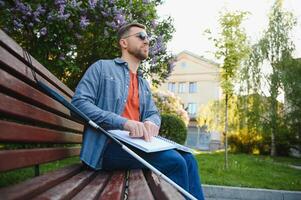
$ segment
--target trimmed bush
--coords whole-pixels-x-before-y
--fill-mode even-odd
[[[162,120],[160,129],[160,133],[159,135],[176,142],[180,144],[184,144],[185,141],[187,136],[187,129],[185,124],[183,120],[179,117],[173,114],[162,114],[161,116]]]

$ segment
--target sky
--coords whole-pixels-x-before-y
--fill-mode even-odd
[[[275,0],[195,0],[165,0],[163,4],[158,7],[158,13],[160,17],[166,18],[167,16],[171,16],[174,20],[174,24],[176,31],[173,36],[172,41],[168,43],[168,50],[175,54],[177,54],[184,50],[187,50],[200,56],[204,56],[205,58],[217,61],[214,57],[214,47],[212,41],[208,41],[208,36],[204,35],[205,29],[210,29],[213,34],[217,36],[219,30],[220,30],[218,22],[219,12],[224,10],[231,11],[246,11],[250,12],[247,18],[242,25],[250,39],[252,45],[259,39],[260,39],[264,30],[268,24],[268,14]],[[290,11],[297,17],[298,23],[291,34],[296,47],[296,51],[294,53],[294,57],[301,57],[301,0],[284,0],[284,8],[289,11]]]

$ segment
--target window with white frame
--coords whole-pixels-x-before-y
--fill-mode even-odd
[[[181,93],[185,93],[185,82],[181,82],[179,83],[178,92]]]
[[[189,93],[196,93],[197,91],[197,82],[189,82]]]
[[[176,90],[176,86],[175,82],[169,82],[168,85],[168,90],[172,92],[175,92]]]
[[[196,115],[197,111],[197,104],[195,103],[188,103],[188,111],[189,115]]]

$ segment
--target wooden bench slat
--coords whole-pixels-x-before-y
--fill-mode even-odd
[[[123,199],[125,184],[125,171],[114,171],[109,181],[102,192],[98,198],[100,200],[106,199],[115,200],[119,200]]]
[[[18,77],[24,80],[33,85],[35,85],[36,84],[31,69],[26,65],[7,51],[7,50],[0,46],[0,59],[1,63],[0,67],[7,70],[8,71],[13,72],[18,75]],[[70,101],[73,94],[73,92],[71,96],[64,93],[64,91],[59,90],[56,86],[51,83],[48,82],[47,78],[39,75],[41,74],[36,73],[36,75],[37,79],[43,82],[50,87],[55,90],[63,96],[69,101]]]
[[[17,200],[30,199],[39,194],[69,178],[80,172],[82,168],[82,164],[76,164],[51,172],[45,174],[26,181],[19,184],[0,189],[1,198],[0,199],[11,200]]]
[[[12,97],[6,95],[2,93],[0,93],[0,112],[20,118],[36,122],[40,122],[51,125],[59,127],[63,127],[72,130],[79,132],[82,132],[84,126],[76,122],[62,117],[41,109],[29,104],[23,102]]]
[[[183,200],[185,199],[173,186],[168,183],[163,179],[159,179],[157,175],[149,171],[145,174],[146,179],[149,184],[151,190],[155,198],[155,199],[166,200],[170,199],[177,200]]]
[[[52,110],[70,117],[70,111],[61,104],[50,97],[39,91],[29,85],[18,79],[12,75],[1,69],[0,70],[0,86],[7,90],[7,91],[12,92],[17,95],[27,99],[31,104],[38,105],[45,107],[48,110]]]
[[[61,183],[41,194],[34,198],[32,198],[36,200],[49,199],[70,199],[78,192],[87,184],[90,182],[95,174],[95,171],[89,170],[84,170],[67,180]]]
[[[142,170],[131,170],[129,176],[129,186],[128,199],[131,200],[140,200],[142,196],[144,200],[154,200],[154,198],[143,174]]]
[[[67,148],[47,148],[33,149],[29,149],[21,150],[23,149],[15,150],[4,150],[0,151],[0,172],[15,169],[26,167],[49,162],[62,159],[73,156],[79,155],[80,151],[80,147],[71,147]]]
[[[36,59],[31,56],[32,65],[33,65],[38,73],[43,75],[48,81],[55,85],[62,91],[70,97],[74,96],[73,95],[73,92],[64,84],[49,71],[39,63]],[[23,58],[23,50],[17,43],[1,30],[0,31],[0,40],[1,46],[3,46],[11,51],[13,51],[18,57]]]
[[[100,194],[108,180],[110,176],[110,173],[108,172],[98,172],[96,177],[75,196],[71,199],[74,200],[95,200],[99,194]]]
[[[80,134],[74,134],[70,132],[53,130],[51,129],[42,128],[13,122],[5,121],[0,120],[0,141],[9,142],[22,142],[31,143],[29,142],[36,143],[77,143],[77,144],[81,143],[82,139],[82,135]]]

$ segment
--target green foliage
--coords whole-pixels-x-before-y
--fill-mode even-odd
[[[269,144],[264,139],[261,135],[257,133],[252,133],[248,132],[246,128],[245,130],[240,130],[239,134],[230,134],[228,137],[229,144],[231,152],[239,153],[258,154],[266,154],[269,152],[270,148]]]
[[[290,38],[290,32],[296,24],[296,21],[292,14],[283,10],[281,0],[276,0],[271,10],[269,17],[269,22],[267,30],[265,30],[263,36],[258,43],[253,46],[253,51],[248,62],[245,63],[242,72],[244,74],[241,78],[248,81],[242,81],[245,85],[242,91],[248,94],[256,93],[263,94],[263,87],[260,86],[266,84],[268,87],[270,97],[268,99],[267,106],[269,109],[267,113],[263,119],[263,123],[265,127],[265,133],[271,137],[271,155],[276,155],[276,147],[280,141],[276,141],[280,136],[280,131],[283,121],[283,117],[281,108],[282,106],[277,99],[280,93],[280,90],[283,84],[281,77],[281,69],[283,69],[284,59],[290,55],[294,49],[294,45]],[[264,63],[269,65],[271,70],[269,74],[263,72],[262,67]]]
[[[221,84],[224,94],[232,95],[233,89],[233,80],[236,78],[237,70],[241,63],[249,54],[250,50],[246,35],[243,28],[241,26],[242,22],[248,13],[246,12],[229,12],[225,13],[221,13],[219,21],[220,22],[221,30],[220,36],[216,39],[213,39],[216,49],[217,49],[215,53],[216,57],[223,60],[221,75]]]
[[[264,119],[268,114],[268,98],[255,94],[251,95],[243,96],[232,96],[228,103],[228,122],[229,144],[232,151],[237,152],[266,154],[270,149],[269,139],[268,135],[268,131],[265,126]],[[225,118],[224,112],[225,104],[224,99],[220,99],[222,100],[210,102],[206,105],[200,108],[198,112],[197,121],[199,126],[206,126],[209,131],[215,131],[222,132],[224,128]]]
[[[183,120],[177,116],[172,114],[162,114],[161,116],[162,120],[160,130],[160,135],[166,138],[174,141],[180,144],[184,144],[187,134],[187,129],[185,124]]]
[[[176,115],[181,118],[184,122],[186,126],[188,125],[189,121],[189,117],[187,111],[183,109],[182,103],[180,98],[174,95],[174,93],[167,91],[161,91],[154,89],[153,90],[153,98],[157,107],[162,114],[172,114]]]
[[[88,66],[99,59],[111,59],[119,56],[119,49],[117,43],[117,36],[116,32],[118,28],[127,22],[137,21],[146,25],[148,33],[153,38],[150,49],[150,57],[141,67],[144,76],[152,79],[155,85],[161,82],[170,74],[172,66],[171,59],[174,57],[166,51],[166,44],[172,37],[174,30],[171,18],[159,19],[155,8],[163,2],[160,0],[144,1],[140,0],[114,0],[94,1],[60,0],[50,1],[42,0],[36,1],[21,0],[17,1],[6,1],[0,4],[0,27],[11,37],[47,68],[57,77],[65,83],[73,90]]]
[[[287,136],[290,146],[301,150],[301,75],[300,77],[301,71],[301,59],[295,59],[288,57],[282,62],[280,70],[280,75],[283,86],[285,93],[285,102],[284,123],[286,126],[289,136]],[[283,139],[279,140],[283,142]]]

